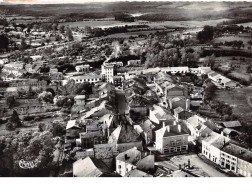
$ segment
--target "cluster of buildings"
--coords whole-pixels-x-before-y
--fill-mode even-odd
[[[0,88],[1,101],[0,99],[0,116],[11,116],[13,108],[20,115],[38,114],[57,110],[56,104],[50,103],[45,104],[38,101],[33,93],[37,93],[48,90],[54,93],[53,95],[59,99],[64,98],[57,95],[60,86],[72,80],[75,84],[86,83],[92,84],[92,94],[86,95],[82,93],[74,95],[73,100],[65,129],[63,148],[64,158],[68,160],[68,166],[63,166],[60,176],[91,177],[199,177],[190,171],[190,164],[178,167],[171,163],[164,167],[157,164],[156,157],[188,154],[190,143],[199,148],[202,155],[216,166],[240,175],[248,177],[252,176],[252,152],[238,145],[231,139],[239,133],[238,129],[241,125],[238,121],[234,121],[217,124],[191,111],[203,103],[203,87],[197,87],[182,80],[174,80],[174,75],[185,75],[191,73],[199,76],[206,75],[217,87],[232,88],[237,86],[235,82],[213,71],[208,67],[191,68],[187,67],[169,67],[141,69],[137,69],[122,72],[118,71],[124,66],[123,62],[111,62],[105,61],[101,66],[100,70],[95,69],[81,56],[76,56],[72,61],[75,70],[69,72],[59,71],[57,67],[44,60],[44,55],[30,55],[32,63],[26,63],[19,61],[11,61],[7,58],[0,59],[0,65],[2,66],[1,77],[7,85]],[[49,48],[56,50],[60,50],[71,46],[72,42],[49,44],[43,46],[35,46],[37,53]],[[51,35],[37,30],[28,33],[32,44],[38,42],[42,35],[46,37]],[[50,80],[24,78],[28,74],[35,74],[42,75],[40,70],[48,66],[50,70],[43,73]],[[8,96],[15,96],[17,103],[11,110],[6,104]],[[129,60],[126,67],[137,67],[141,65],[141,60]],[[81,35],[76,32],[72,34],[76,38]],[[21,36],[26,36],[28,32],[22,31]],[[56,59],[65,59],[66,56],[61,56]],[[97,50],[94,45],[91,50]],[[87,27],[86,31],[91,31]]]

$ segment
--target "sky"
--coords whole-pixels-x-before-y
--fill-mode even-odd
[[[177,0],[0,0],[0,2],[4,2],[21,3],[26,3],[39,4],[56,3],[80,3],[97,2],[107,2],[124,1],[179,1]],[[206,0],[209,1],[222,1],[220,0]],[[182,1],[188,1],[186,0],[179,0]],[[192,0],[195,1],[201,1],[199,0]],[[240,1],[244,1],[242,0],[237,0]]]

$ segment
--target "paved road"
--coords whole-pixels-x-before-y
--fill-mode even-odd
[[[228,177],[225,174],[220,172],[214,168],[210,165],[201,160],[196,154],[192,155],[184,155],[176,156],[172,158],[171,159],[172,162],[178,166],[179,166],[179,164],[183,165],[185,162],[186,164],[188,163],[188,159],[190,159],[190,163],[194,168],[195,169],[191,170],[192,172],[198,175],[200,175],[204,177]]]

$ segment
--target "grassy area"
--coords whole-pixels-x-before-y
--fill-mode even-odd
[[[241,23],[237,25],[244,25],[242,26],[247,27],[248,26],[252,28],[252,22],[249,22],[245,23]]]
[[[251,39],[251,35],[247,33],[242,33],[244,34],[240,34],[227,36],[226,35],[221,37],[218,37],[214,39],[214,43],[221,43],[219,42],[225,43],[226,41],[229,42],[237,40],[238,41],[243,41],[244,47],[245,45],[244,50],[247,50],[249,46],[250,47],[252,46],[248,44],[248,41],[252,40]],[[243,49],[242,47],[241,49]]]
[[[189,21],[174,21],[154,22],[149,22],[145,24],[153,28],[177,27],[192,28],[202,27],[205,25],[210,25],[214,26],[223,21],[228,19],[220,19],[216,20],[211,20],[199,21],[195,20]],[[96,20],[92,20],[88,21],[70,22],[68,22],[63,23],[61,24],[68,25],[71,27],[76,27],[78,26],[79,28],[87,26],[95,27],[106,28],[117,26],[133,25],[137,25],[141,24],[142,21],[128,22],[124,22],[113,20],[104,20],[100,21]]]
[[[252,122],[252,107],[249,106],[251,106],[249,100],[251,100],[252,94],[252,87],[245,87],[243,88],[238,88],[230,90],[224,90],[218,89],[214,98],[214,100],[217,100],[222,101],[229,104],[233,109],[233,114],[237,115],[241,121],[248,122]]]
[[[231,71],[230,74],[232,76],[241,79],[245,79],[243,80],[249,81],[251,73],[247,73],[247,68],[248,66],[252,66],[252,62],[250,58],[241,58],[236,56],[234,57],[222,57],[216,58],[216,65],[218,65],[218,68],[224,71]]]

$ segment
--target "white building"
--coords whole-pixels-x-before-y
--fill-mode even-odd
[[[77,105],[85,105],[85,95],[76,95],[74,98],[74,104]]]
[[[96,83],[102,81],[102,77],[99,75],[93,73],[91,74],[92,73],[85,75],[72,76],[71,75],[70,80],[74,80],[76,84],[77,83],[85,83],[83,82]]]
[[[186,120],[186,123],[187,127],[189,130],[193,139],[197,139],[199,137],[204,137],[208,134],[211,133],[212,130],[210,129],[205,125],[203,124],[207,121],[205,119],[197,115],[195,115],[191,117]]]
[[[114,64],[113,64],[106,63],[102,65],[101,69],[101,73],[105,79],[106,82],[113,83],[114,71]]]
[[[136,169],[136,165],[137,163],[141,158],[141,152],[134,147],[128,150],[117,155],[116,160],[116,172],[123,176],[130,171],[134,169]]]
[[[216,133],[212,131],[210,134],[205,137],[202,141],[202,153],[206,158],[215,163],[219,165],[220,165],[221,161],[221,150],[220,150],[224,145],[230,141],[230,139],[220,134]]]
[[[84,65],[79,65],[75,67],[76,71],[78,72],[82,72],[89,71],[90,67],[90,65],[86,64]]]

